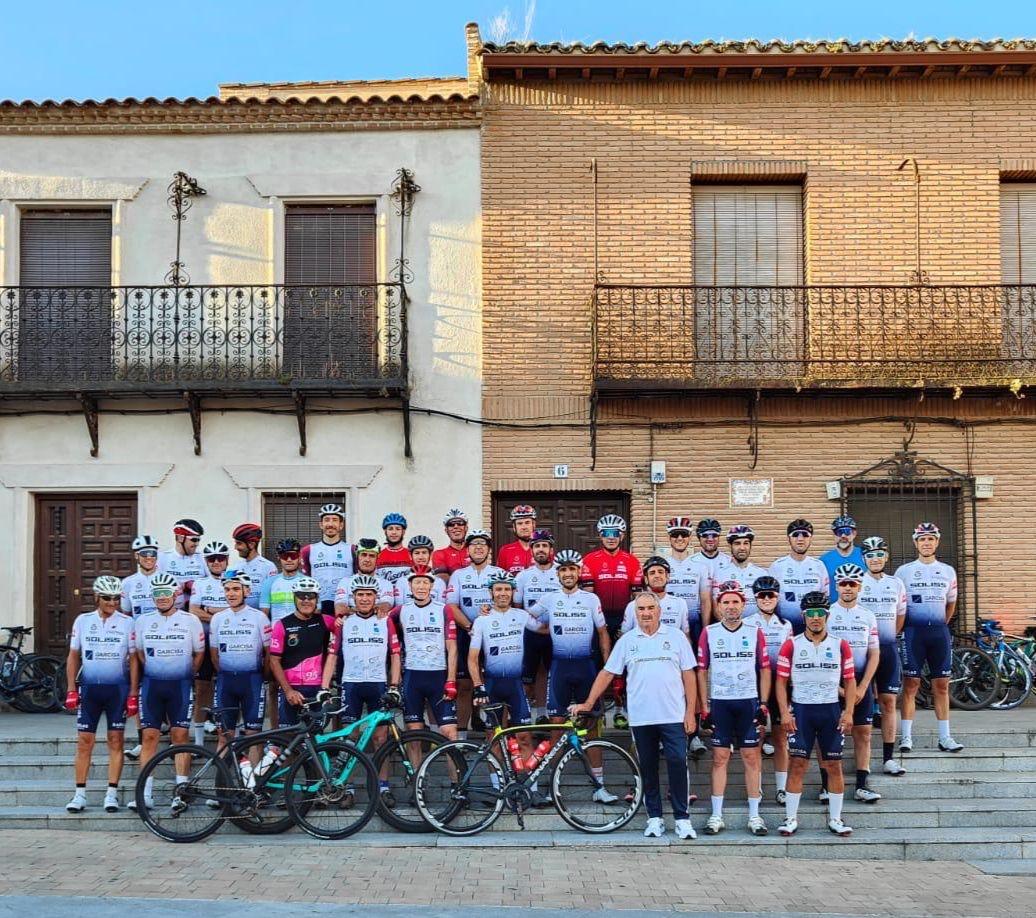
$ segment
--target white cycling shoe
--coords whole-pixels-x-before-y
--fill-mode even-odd
[[[964,745],[957,742],[951,737],[949,737],[945,740],[939,740],[938,745],[938,749],[943,752],[958,753],[964,749]]]
[[[853,831],[852,828],[845,825],[839,817],[838,819],[832,818],[828,820],[828,828],[832,833],[841,837],[847,837],[851,835]]]
[[[145,807],[148,811],[154,809],[154,800],[152,796],[146,795],[144,801]],[[135,797],[126,804],[128,809],[134,812],[138,812],[138,805]]]
[[[648,821],[643,833],[644,837],[648,837],[661,838],[665,833],[665,825],[663,819],[659,817],[650,817]]]
[[[764,836],[768,834],[768,829],[765,822],[761,816],[753,816],[749,818],[747,825],[748,831],[755,836]]]
[[[828,803],[830,798],[829,791],[823,788],[819,792],[817,798],[819,802],[824,803]]]
[[[103,805],[105,812],[110,814],[118,812],[120,808],[117,791],[113,789],[109,789],[106,793]]]
[[[893,759],[885,760],[883,767],[883,772],[888,775],[898,777],[903,775],[906,773],[906,769],[899,763]]]
[[[857,788],[854,793],[854,800],[868,804],[872,804],[882,799],[882,795],[868,787]]]
[[[674,826],[677,837],[684,840],[697,838],[696,833],[691,823],[690,819],[677,819]]]
[[[619,800],[618,796],[608,791],[604,785],[599,785],[595,791],[592,798],[594,802],[605,804],[613,804]]]
[[[711,815],[707,820],[704,829],[705,833],[711,835],[716,835],[725,829],[725,823],[721,816]]]
[[[82,813],[86,808],[86,798],[85,793],[81,793],[77,791],[69,802],[65,808],[68,813]]]
[[[131,761],[138,761],[142,752],[142,745],[139,743],[129,749],[125,750],[124,754],[127,759]]]
[[[912,737],[908,736],[903,736],[900,741],[899,748],[899,752],[910,752],[913,748],[913,744]]]
[[[789,837],[795,834],[798,829],[798,822],[796,818],[789,817],[785,819],[783,823],[778,826],[778,833],[782,836]]]
[[[763,755],[767,757],[772,757],[775,753],[775,748],[773,744],[768,742],[764,742],[761,746],[761,750]]]

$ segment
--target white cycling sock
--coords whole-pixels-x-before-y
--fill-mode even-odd
[[[182,784],[187,783],[189,779],[188,776],[182,775],[176,775],[175,780],[176,785],[178,786]]]
[[[145,781],[145,795],[149,797],[153,795],[153,777],[148,777]]]
[[[718,817],[722,817],[723,804],[724,800],[724,796],[717,796],[713,795],[711,798],[712,815]]]
[[[796,819],[802,794],[801,792],[795,793],[788,791],[786,798],[786,817],[789,819]]]
[[[912,738],[912,719],[901,719],[900,721],[901,727],[901,735],[903,739],[908,739]]]
[[[599,784],[603,785],[604,781],[604,771],[603,767],[598,768],[596,767],[591,767],[591,772],[593,777],[597,782]]]
[[[759,809],[761,798],[759,797],[751,797],[747,799],[749,814],[749,818],[759,817]]]
[[[786,790],[788,772],[775,771],[774,775],[775,777],[776,790],[780,791],[782,790]]]
[[[205,733],[203,724],[193,724],[194,743],[198,745],[204,745],[205,741]]]
[[[940,741],[946,742],[951,738],[950,729],[950,723],[948,719],[946,720],[937,720]]]
[[[829,792],[829,819],[840,819],[842,811],[844,798],[844,792],[839,793]]]

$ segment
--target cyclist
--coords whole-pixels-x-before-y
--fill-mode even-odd
[[[301,570],[301,544],[296,538],[286,538],[279,541],[275,547],[280,565],[280,571],[262,582],[260,593],[260,609],[273,623],[296,611],[292,589],[293,583],[304,575]],[[267,709],[272,727],[276,729],[279,725],[277,698],[278,685],[271,675],[267,676]]]
[[[914,529],[913,538],[918,556],[916,560],[899,567],[894,575],[904,584],[907,599],[904,629],[904,686],[902,707],[900,752],[910,751],[912,747],[912,725],[922,670],[927,666],[931,678],[939,735],[938,748],[945,752],[959,752],[965,747],[951,738],[949,717],[949,677],[951,673],[951,642],[949,624],[955,614],[957,601],[957,575],[952,567],[935,559],[941,535],[939,528],[931,522],[922,522]]]
[[[269,619],[261,612],[247,604],[250,588],[250,577],[245,570],[230,570],[222,576],[227,607],[213,615],[210,625],[210,654],[216,674],[215,687],[215,707],[220,710],[220,747],[234,738],[239,715],[246,735],[262,730],[265,718],[266,696],[263,670],[266,651],[270,644],[272,629]]]
[[[397,613],[400,608],[413,600],[413,595],[410,583],[409,577],[399,577],[392,587],[390,605],[391,611]],[[431,596],[433,602],[440,603],[445,603],[446,587],[441,578],[435,577],[432,587]],[[413,571],[434,572],[428,564],[415,564],[411,567]]]
[[[690,636],[695,648],[702,629],[708,622],[702,620],[711,608],[710,582],[707,567],[694,560],[689,548],[693,525],[689,517],[675,517],[668,520],[666,526],[671,548],[669,555],[670,572],[668,592],[685,600],[688,607]]]
[[[458,508],[450,508],[444,516],[443,523],[448,541],[446,546],[433,552],[431,564],[437,575],[445,581],[458,569],[467,565],[469,561],[466,544],[466,537],[468,530],[468,518],[464,511]]]
[[[382,619],[394,605],[394,585],[377,571],[377,560],[380,548],[376,539],[364,538],[357,541],[355,552],[357,573],[375,577],[379,591],[376,604],[376,611]],[[335,615],[339,620],[355,611],[356,607],[351,587],[353,575],[349,577],[343,578],[337,585],[335,595]],[[405,582],[400,578],[398,582]]]
[[[547,713],[554,723],[564,723],[570,705],[588,697],[597,675],[593,650],[593,635],[597,634],[601,650],[606,660],[611,650],[611,643],[600,597],[578,587],[586,560],[577,552],[570,549],[557,552],[555,560],[560,589],[556,592],[543,596],[530,607],[530,613],[535,616],[552,641],[552,657],[547,688]],[[619,798],[606,789],[600,757],[595,760],[591,757],[593,776],[598,784],[593,796],[594,801],[607,804],[616,802]]]
[[[882,796],[868,787],[867,782],[870,772],[871,739],[874,705],[873,681],[879,665],[879,644],[876,618],[873,613],[857,602],[864,574],[862,568],[852,562],[836,567],[835,576],[839,600],[830,607],[826,629],[834,638],[844,640],[852,650],[856,683],[855,702],[852,731],[856,769],[856,786],[853,799],[866,803],[876,803]]]
[[[841,817],[844,798],[844,780],[841,764],[844,737],[852,728],[852,711],[855,699],[855,676],[852,651],[845,641],[834,638],[827,630],[829,599],[826,591],[809,591],[802,599],[802,610],[806,624],[804,633],[784,641],[778,659],[776,696],[781,709],[782,725],[788,733],[791,761],[786,800],[786,819],[777,831],[783,836],[793,836],[798,828],[797,814],[803,788],[803,781],[813,746],[819,746],[821,770],[829,777],[828,827],[831,832],[842,837],[852,834],[852,829],[843,823]],[[839,704],[840,689],[844,693],[845,708]],[[789,680],[791,684],[790,700],[788,689]]]
[[[123,765],[125,718],[137,714],[139,663],[135,655],[134,620],[119,611],[121,584],[119,578],[103,574],[93,581],[93,591],[97,604],[95,610],[78,615],[73,624],[66,667],[68,690],[65,700],[66,710],[77,710],[77,746],[74,765],[75,791],[65,810],[77,814],[86,808],[86,787],[100,716],[105,716],[109,756],[107,789],[104,801],[105,812],[113,813],[119,810],[118,787]]]
[[[176,580],[179,590],[177,597],[178,608],[188,608],[192,582],[207,575],[203,557],[198,552],[198,547],[204,534],[203,528],[198,521],[190,518],[183,518],[176,521],[173,526],[174,546],[172,550],[160,553],[159,558],[158,569],[173,576]]]
[[[541,597],[560,590],[553,559],[555,544],[553,534],[548,529],[536,529],[531,540],[533,564],[520,572],[515,578],[516,584],[512,600],[516,606],[529,610]],[[531,712],[538,724],[546,721],[546,679],[550,669],[552,648],[550,637],[537,628],[526,628],[524,639],[522,678]]]
[[[223,587],[223,578],[228,566],[230,548],[225,542],[214,540],[203,545],[202,553],[209,575],[194,581],[189,609],[202,623],[206,642],[205,655],[196,677],[194,715],[194,743],[204,745],[206,733],[215,733],[218,726],[204,715],[205,708],[212,705],[213,697],[212,683],[214,672],[210,651],[210,622],[215,613],[226,607],[226,599]]]
[[[676,629],[662,621],[662,606],[655,592],[642,592],[634,600],[637,627],[622,635],[609,656],[604,669],[596,678],[585,701],[570,708],[572,714],[590,712],[608,687],[609,680],[627,672],[631,728],[644,783],[644,798],[648,816],[644,837],[660,837],[665,833],[659,782],[659,746],[666,760],[670,796],[677,836],[682,839],[697,838],[688,815],[687,735],[696,727],[697,689],[694,673],[696,663],[690,643],[680,637]]]
[[[820,560],[808,554],[814,533],[813,523],[799,517],[788,524],[787,531],[790,552],[772,563],[768,573],[781,583],[781,595],[779,610],[781,616],[791,624],[795,634],[802,633],[804,626],[800,600],[806,593],[818,590],[829,593],[829,576],[826,568]]]
[[[659,556],[652,556],[643,563],[642,569],[646,587],[656,598],[660,609],[661,623],[689,637],[689,618],[686,602],[681,598],[667,592],[670,570],[670,565],[666,558]],[[633,599],[627,605],[620,630],[623,635],[637,626],[636,609],[637,601]]]
[[[152,578],[152,590],[157,612],[144,614],[136,622],[136,649],[142,669],[140,700],[140,718],[142,733],[141,765],[145,765],[155,754],[163,724],[168,723],[170,727],[170,741],[175,744],[189,743],[188,729],[192,721],[195,675],[202,663],[205,652],[205,637],[201,622],[196,616],[176,608],[177,581],[165,571]],[[176,762],[177,783],[186,782],[189,757]],[[145,804],[153,808],[152,787],[149,781],[145,788]],[[174,814],[186,808],[186,802],[178,798],[172,804]]]
[[[750,557],[756,533],[750,526],[741,524],[730,527],[725,538],[730,548],[731,564],[727,567],[725,579],[739,581],[746,596],[746,601],[743,617],[747,618],[758,611],[752,587],[757,579],[768,574],[767,570],[750,561]]]
[[[497,554],[497,565],[513,577],[534,563],[531,544],[532,537],[536,527],[536,511],[531,505],[519,504],[512,509],[509,516],[516,540],[501,547]]]
[[[749,815],[748,828],[752,835],[767,835],[768,829],[759,812],[761,797],[761,761],[759,747],[759,729],[767,723],[768,711],[761,699],[770,697],[771,676],[764,634],[760,626],[742,621],[745,598],[739,581],[731,580],[720,584],[716,594],[719,620],[706,627],[699,641],[697,674],[700,704],[703,708],[702,727],[712,730],[713,757],[711,783],[711,814],[706,823],[705,832],[713,836],[724,830],[723,805],[732,746],[739,748],[744,770]]]
[[[862,548],[867,569],[860,589],[859,603],[874,614],[877,622],[879,646],[879,664],[875,678],[881,715],[884,773],[893,776],[902,776],[906,769],[893,758],[897,724],[896,700],[902,685],[902,668],[897,639],[903,628],[906,612],[906,593],[904,585],[897,577],[884,573],[890,555],[888,543],[883,538],[875,536],[863,540]]]
[[[698,522],[695,532],[699,542],[700,550],[691,556],[692,560],[705,567],[711,584],[715,585],[732,579],[732,560],[731,556],[719,550],[719,539],[722,532],[722,528],[718,520],[711,518],[704,518]]]
[[[345,513],[341,504],[327,503],[320,507],[318,516],[322,537],[320,541],[304,546],[301,553],[302,569],[320,584],[320,611],[326,615],[334,614],[335,592],[340,581],[351,576],[354,571],[354,554],[350,545],[342,539],[345,526]]]
[[[155,610],[151,589],[151,580],[154,574],[158,572],[159,548],[157,540],[151,535],[139,535],[133,540],[132,548],[137,566],[136,572],[121,581],[121,612],[134,618],[142,614]]]
[[[241,562],[235,565],[235,570],[242,570],[249,576],[253,589],[248,593],[247,604],[256,609],[260,608],[261,596],[261,585],[270,577],[277,573],[276,565],[259,553],[258,548],[262,538],[262,529],[257,523],[242,523],[233,530],[232,539]]]
[[[457,674],[458,660],[457,629],[449,606],[434,602],[430,596],[435,575],[427,570],[412,570],[408,576],[413,599],[399,610],[399,621],[402,627],[405,664],[402,686],[405,722],[408,729],[420,729],[424,724],[426,704],[430,709],[438,730],[449,740],[457,739]]]
[[[782,618],[777,610],[780,586],[776,579],[764,573],[751,586],[756,608],[756,613],[742,616],[745,621],[758,626],[764,635],[771,672],[775,673],[779,652],[785,641],[793,635],[791,625]],[[767,703],[769,718],[766,736],[761,745],[762,754],[774,757],[775,799],[780,806],[785,804],[789,763],[788,756],[787,733],[780,727],[781,717],[780,708],[776,701],[773,681]]]
[[[470,564],[452,573],[447,586],[445,601],[456,629],[456,648],[457,652],[456,677],[461,686],[457,700],[457,718],[459,727],[466,730],[472,710],[471,686],[467,663],[472,623],[481,612],[487,610],[491,602],[489,584],[490,578],[502,572],[500,568],[490,563],[492,539],[489,533],[481,529],[469,530],[466,539]]]
[[[394,584],[398,578],[406,576],[412,570],[412,561],[410,552],[403,542],[408,524],[406,519],[402,514],[393,512],[386,515],[381,522],[386,543],[379,553],[376,564],[378,574]]]
[[[844,564],[854,564],[863,569],[865,562],[862,550],[855,545],[857,530],[856,522],[851,516],[843,515],[834,519],[831,524],[831,529],[835,539],[835,547],[820,555],[820,559],[827,570],[830,582],[829,595],[833,603],[838,597],[837,585],[833,579],[835,569]]]
[[[597,528],[602,547],[587,554],[583,560],[584,565],[583,576],[589,586],[598,597],[607,626],[610,647],[618,637],[626,608],[634,589],[642,587],[642,573],[639,561],[632,554],[620,548],[627,529],[626,520],[615,514],[608,514],[598,519]],[[617,697],[613,721],[615,727],[623,729],[629,725],[620,701]],[[600,663],[607,659],[607,651],[601,648]]]
[[[279,687],[279,722],[281,726],[293,726],[299,723],[299,707],[330,686],[335,671],[338,637],[334,616],[318,611],[322,586],[314,577],[304,576],[293,581],[292,588],[296,608],[293,613],[275,622],[272,627],[269,649],[269,667]]]

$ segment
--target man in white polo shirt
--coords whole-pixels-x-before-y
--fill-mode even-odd
[[[585,701],[570,708],[572,715],[591,711],[614,678],[627,671],[628,715],[644,782],[644,799],[649,818],[644,836],[661,837],[664,833],[659,776],[659,745],[667,762],[668,781],[676,834],[681,839],[696,838],[688,813],[687,736],[696,726],[697,689],[694,672],[696,662],[690,644],[679,629],[661,623],[661,604],[653,592],[642,592],[635,599],[636,627],[618,640],[601,673],[597,676]]]

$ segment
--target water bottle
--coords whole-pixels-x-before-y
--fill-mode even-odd
[[[520,748],[517,739],[513,736],[508,736],[506,740],[507,749],[510,756],[512,766],[516,772],[521,772],[524,768],[524,763],[522,757]]]
[[[530,771],[536,768],[544,759],[552,747],[552,741],[549,739],[543,739],[536,747],[529,758],[525,763],[525,768]]]
[[[253,773],[257,777],[264,775],[274,763],[277,758],[277,754],[271,749],[267,749],[259,763],[256,765]]]
[[[253,788],[255,783],[254,772],[253,767],[250,761],[246,756],[242,756],[239,762],[239,769],[241,776],[243,785],[247,788]]]
[[[15,663],[15,656],[9,653],[4,655],[2,667],[2,677],[5,682],[11,678]]]

